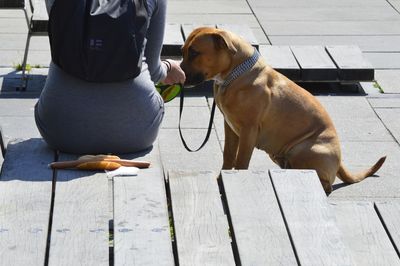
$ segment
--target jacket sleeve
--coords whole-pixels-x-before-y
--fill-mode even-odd
[[[149,11],[150,15],[150,22],[149,27],[147,33],[147,40],[145,50],[145,58],[151,77],[152,81],[156,83],[162,80],[166,77],[167,73],[167,69],[166,65],[161,62],[161,51],[163,43],[165,26],[166,16],[166,10],[167,0],[148,0]]]

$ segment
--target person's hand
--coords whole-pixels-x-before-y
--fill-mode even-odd
[[[179,62],[174,60],[168,59],[169,60],[165,60],[161,61],[167,66],[167,74],[166,78],[162,81],[164,84],[178,84],[176,83],[183,84],[185,81],[185,74],[181,68]]]

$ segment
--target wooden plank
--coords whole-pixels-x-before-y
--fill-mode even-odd
[[[271,35],[299,35],[297,36],[306,35],[312,36],[329,35],[340,35],[344,36],[355,35],[359,35],[363,36],[370,35],[400,35],[400,20],[386,21],[361,20],[355,21],[324,21],[320,23],[313,21],[271,21],[260,19],[259,23],[266,30],[266,34]]]
[[[2,155],[1,157],[0,170],[1,168],[2,163],[4,160],[6,152],[6,147],[5,143],[6,143],[4,138],[3,135],[1,125],[0,126],[0,147],[1,155]],[[1,178],[1,170],[0,171],[0,180]]]
[[[177,171],[169,171],[169,177],[174,225],[177,244],[178,256],[180,265],[234,265],[235,263],[230,243],[228,223],[222,207],[217,181],[217,173],[210,171],[189,172]]]
[[[400,69],[393,69],[391,70],[377,70],[376,73],[376,78],[377,82],[384,92],[385,93],[381,95],[385,95],[387,97],[399,97],[400,99],[400,85],[399,87],[400,81]]]
[[[9,142],[5,160],[3,164],[0,181],[0,256],[2,265],[44,265],[50,212],[52,188],[52,179],[53,175],[52,170],[46,166],[54,160],[54,152],[48,148],[42,139],[27,139]]]
[[[15,66],[15,62],[21,62],[25,51],[17,50],[12,51],[10,50],[6,52],[0,53],[0,68],[7,68]],[[40,65],[40,67],[48,67],[51,60],[50,52],[41,50],[43,51],[30,51],[28,55],[28,61],[31,66]],[[39,88],[34,88],[36,87],[30,85],[31,81],[37,78],[33,75],[29,75],[30,81],[28,83],[28,87],[23,97],[33,97],[30,95],[28,96],[32,89],[39,91]],[[9,92],[11,88],[4,88],[4,84],[11,85],[13,81],[8,78],[4,80],[2,91],[5,89]],[[22,85],[15,80],[15,84],[19,84],[18,86]],[[19,91],[15,94],[21,94]],[[40,87],[40,91],[41,89],[44,87]],[[15,92],[15,86],[14,89],[14,94]],[[38,95],[34,97],[38,97]]]
[[[170,23],[165,25],[165,30],[164,37],[163,46],[161,54],[163,56],[180,56],[181,54],[181,48],[183,45],[183,38],[181,30],[181,25],[179,24],[170,24]]]
[[[40,138],[40,134],[35,123],[34,119],[32,114],[32,116],[0,116],[0,124],[2,125],[3,131],[2,131],[6,147],[9,141],[16,138],[21,139],[25,139],[27,140],[31,138]]]
[[[23,0],[0,0],[0,8],[24,8],[25,4],[25,1]]]
[[[1,48],[2,53],[7,52],[7,53],[13,51],[15,52],[19,50],[23,50],[25,49],[26,41],[26,33],[13,34],[9,33],[11,34],[0,34],[0,41],[1,45],[0,50]],[[41,51],[45,50],[48,51],[49,43],[49,38],[45,36],[40,37],[34,38],[30,44],[29,49],[30,51],[37,50]]]
[[[296,59],[300,66],[301,70],[301,77],[303,81],[332,81],[337,80],[337,69],[335,65],[325,50],[325,48],[321,46],[291,46],[291,49]]]
[[[342,6],[330,6],[316,7],[311,4],[306,7],[294,7],[291,5],[287,6],[284,10],[286,12],[282,12],[282,7],[275,8],[273,7],[256,8],[255,13],[259,16],[261,20],[276,21],[288,21],[292,20],[299,21],[310,21],[323,23],[326,21],[355,21],[362,20],[377,21],[398,20],[398,13],[389,6],[391,5],[381,6],[370,6],[363,4],[356,6],[343,8]]]
[[[259,22],[257,20],[253,14],[220,14],[216,15],[212,13],[207,13],[205,14],[180,14],[179,16],[175,15],[167,16],[167,20],[171,23],[192,24],[214,24],[225,23],[234,24],[239,22],[244,23],[248,25],[252,28],[256,28],[260,26]]]
[[[217,137],[217,133],[214,125],[207,144],[198,152],[188,152],[184,147],[178,131],[178,108],[179,102],[170,102],[171,106],[166,106],[166,113],[162,128],[159,133],[160,145],[160,150],[165,171],[174,169],[185,170],[212,170],[219,171],[222,165],[222,152]],[[182,115],[182,122],[181,124],[183,136],[188,146],[193,149],[198,148],[205,138],[209,120],[210,112],[207,106],[209,104],[204,97],[186,97],[184,111]],[[191,110],[196,111],[196,115],[201,110],[201,114],[195,122],[189,117],[193,118],[193,112],[188,112]]]
[[[388,4],[380,1],[372,0],[339,0],[327,2],[325,1],[321,2],[320,0],[309,0],[305,2],[301,1],[289,0],[271,1],[271,0],[266,1],[262,0],[249,0],[249,2],[256,12],[260,7],[268,7],[272,8],[277,7],[284,7],[282,8],[291,7],[309,7],[307,8],[314,7],[343,7],[341,8],[354,7],[364,6],[379,7],[386,6]]]
[[[0,29],[0,34],[26,34],[27,32],[27,24],[25,19],[17,18],[1,18]]]
[[[180,138],[178,129],[164,129],[162,128],[159,133],[161,155],[164,168],[166,171],[175,169],[184,170],[201,170],[208,169],[206,170],[220,171],[222,164],[222,152],[217,137],[215,129],[212,129],[210,137],[206,145],[198,152],[188,152],[184,147]],[[207,133],[207,129],[182,129],[182,133],[188,146],[193,149],[198,148],[203,141]]]
[[[196,28],[201,26],[198,26],[194,24],[183,24],[181,25],[182,27],[182,31],[184,39],[185,40],[189,37],[190,33]]]
[[[1,6],[2,5],[1,3],[5,3],[1,0],[0,0],[0,19],[5,18],[18,18],[25,19],[25,15],[24,13],[23,6],[21,6],[21,8],[16,7],[14,8],[9,8]],[[16,4],[12,2],[17,2],[12,0],[11,1],[10,3],[15,5]],[[22,0],[22,4],[25,2]],[[10,0],[6,0],[5,2],[9,1]]]
[[[181,128],[203,128],[207,129],[209,124],[210,116],[210,110],[208,106],[197,107],[189,106],[185,106],[184,111],[182,115],[181,122]],[[175,106],[170,106],[172,107],[167,106],[166,109],[163,122],[162,124],[162,128],[178,128],[179,118],[179,107]],[[193,114],[196,114],[196,119],[193,119]]]
[[[169,1],[168,6],[167,12],[172,15],[179,16],[182,14],[207,14],[211,13],[215,15],[222,14],[253,14],[247,2],[242,1],[218,0],[219,1],[211,0],[204,0],[200,1],[196,0],[187,0],[183,1]]]
[[[400,1],[398,0],[390,0],[388,1],[393,8],[398,12],[400,12]]]
[[[300,265],[354,265],[349,249],[344,244],[343,237],[339,231],[333,212],[330,207],[315,170],[270,170],[270,175],[288,228],[293,242]]]
[[[49,18],[46,5],[46,1],[40,0],[30,0],[34,12],[33,15],[33,20],[48,21]]]
[[[208,125],[210,117],[210,109],[209,105],[211,105],[213,99],[207,100],[207,98],[203,96],[187,95],[184,100],[184,107],[181,118],[181,128],[208,128]],[[166,110],[163,123],[162,128],[178,128],[180,100],[180,96],[178,96],[170,102],[165,105]],[[193,114],[197,114],[197,119],[193,120]],[[208,102],[211,101],[211,103]]]
[[[365,53],[364,55],[367,60],[372,64],[375,69],[388,69],[386,70],[400,69],[400,55],[399,51],[394,51],[396,52],[380,53]]]
[[[222,171],[223,183],[233,227],[240,258],[241,265],[297,265],[296,259],[289,238],[269,176],[268,171]]]
[[[400,249],[400,227],[399,223],[400,219],[400,203],[398,202],[376,202],[375,205],[384,225],[388,232],[395,246],[397,253],[399,253]]]
[[[51,235],[49,259],[49,265],[109,265],[109,221],[111,218],[109,211],[108,188],[108,178],[104,172],[99,172],[72,170],[58,170],[54,204],[53,219]],[[77,156],[65,154],[60,154],[60,161],[77,159]]]
[[[319,45],[323,46],[330,45],[347,45],[351,44],[358,45],[363,52],[395,52],[399,50],[400,44],[400,35],[387,35],[361,36],[357,35],[341,36],[336,35],[300,36],[283,36],[269,35],[270,40],[273,45]]]
[[[261,54],[265,59],[267,64],[268,64],[273,68],[290,79],[296,81],[301,79],[301,75],[300,68],[289,46],[276,46],[262,45],[259,49]]]
[[[224,29],[233,32],[246,40],[253,46],[258,49],[259,47],[259,43],[255,36],[254,35],[251,29],[248,25],[244,24],[217,24],[217,28]]]
[[[384,229],[375,211],[372,203],[368,202],[339,202],[335,203],[331,203],[331,208],[336,216],[338,226],[343,234],[343,238],[353,255],[356,265],[361,265],[365,266],[372,265],[400,265],[400,261]]]
[[[32,20],[31,28],[34,33],[40,33],[44,35],[47,35],[47,31],[48,21],[49,19],[45,1],[41,0],[31,0],[32,5],[33,9]]]
[[[141,169],[137,176],[118,177],[114,177],[114,265],[174,265],[171,240],[164,179],[160,156],[157,143],[149,154],[142,154],[124,155],[123,158],[130,159],[147,160],[151,162],[151,167],[147,169]]]
[[[371,64],[364,57],[362,52],[358,46],[350,45],[344,46],[327,46],[326,49],[339,69],[338,71],[339,79],[345,81],[369,81],[374,80],[374,70]]]

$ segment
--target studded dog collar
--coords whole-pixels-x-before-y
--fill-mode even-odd
[[[227,87],[236,79],[241,75],[246,72],[250,70],[256,63],[259,59],[260,55],[256,48],[254,48],[254,51],[251,57],[248,58],[243,62],[234,68],[227,77],[220,85],[220,89],[224,89]]]

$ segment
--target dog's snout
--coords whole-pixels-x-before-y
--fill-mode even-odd
[[[186,73],[186,69],[185,71],[186,68],[186,65],[183,60],[182,60],[180,64],[180,68]]]
[[[205,75],[202,73],[198,71],[196,71],[184,60],[183,60],[180,65],[181,68],[185,74],[186,78],[185,83],[186,86],[193,86],[203,82],[204,80],[205,82]]]
[[[205,81],[205,77],[202,73],[198,72],[199,73],[186,74],[185,86],[186,85],[196,85],[201,83]]]
[[[193,72],[189,70],[191,69],[189,68],[187,63],[186,63],[184,59],[180,64],[180,67],[185,74],[186,76],[190,76],[190,73]]]

